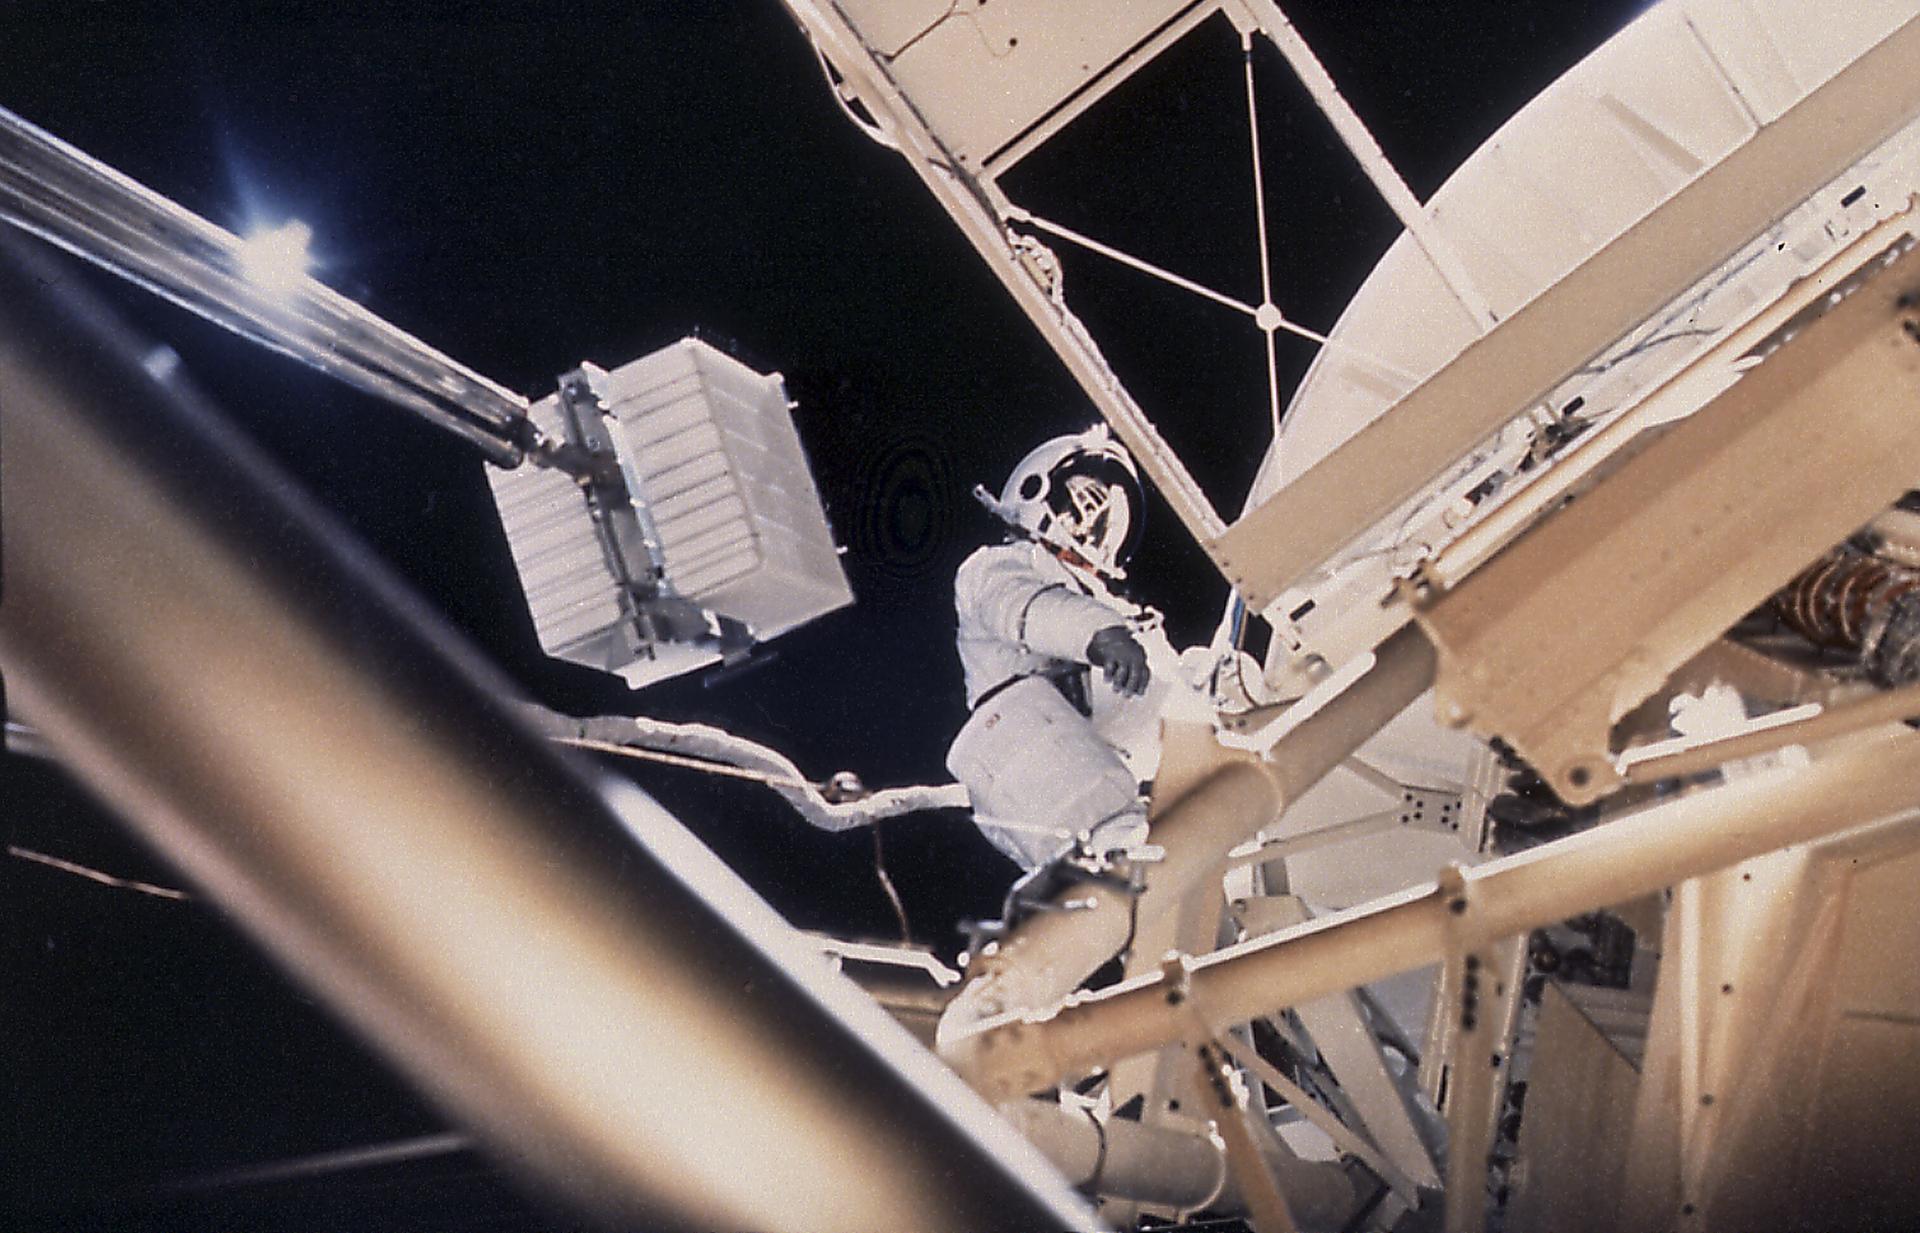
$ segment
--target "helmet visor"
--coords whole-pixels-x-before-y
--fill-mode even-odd
[[[1139,537],[1142,500],[1138,481],[1125,465],[1111,456],[1093,453],[1077,453],[1063,460],[1053,470],[1048,496],[1056,527],[1082,548],[1083,554],[1097,566],[1114,570],[1129,557]]]

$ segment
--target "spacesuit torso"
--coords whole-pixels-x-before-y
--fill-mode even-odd
[[[972,715],[949,750],[948,767],[969,790],[977,820],[988,839],[1025,868],[1034,868],[1066,849],[1078,833],[1091,832],[1097,846],[1120,847],[1142,840],[1146,821],[1138,784],[1152,774],[1158,759],[1158,716],[1169,674],[1158,673],[1143,696],[1124,697],[1087,670],[1089,642],[1102,629],[1124,624],[1146,643],[1152,660],[1172,655],[1157,627],[1156,614],[1115,597],[1095,580],[1071,568],[1038,542],[1018,541],[979,549],[962,564],[955,581],[958,648]]]

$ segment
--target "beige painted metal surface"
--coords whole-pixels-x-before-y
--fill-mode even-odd
[[[1452,1004],[1442,1010],[1454,1017],[1444,1103],[1448,1152],[1443,1216],[1446,1233],[1478,1233],[1485,1228],[1488,1197],[1488,1164],[1508,1079],[1510,1041],[1521,993],[1519,977],[1524,971],[1526,939],[1524,933],[1477,945],[1463,945],[1447,957],[1447,985],[1453,992]],[[1442,874],[1441,890],[1449,894],[1452,874]],[[1463,878],[1457,888],[1464,894]]]
[[[1920,286],[1920,252],[1910,239],[1875,261],[1857,289],[1792,335],[1756,369],[1698,413],[1670,429],[1569,505],[1417,614],[1440,654],[1438,701],[1444,717],[1506,738],[1571,803],[1592,801],[1619,782],[1609,754],[1609,729],[1684,663],[1818,555],[1891,504],[1911,484],[1920,450],[1920,340],[1908,332],[1920,315],[1905,305]]]
[[[1911,0],[1810,6],[1797,0],[1670,0],[1649,10],[1568,72],[1499,129],[1435,192],[1429,207],[1476,277],[1485,281],[1503,320],[1542,292],[1769,120],[1920,10]],[[1271,460],[1260,500],[1310,467],[1406,392],[1346,357],[1354,352],[1378,356],[1421,378],[1436,371],[1476,337],[1471,323],[1459,312],[1410,237],[1395,243],[1354,296],[1329,335],[1353,350],[1324,352],[1292,398],[1283,459]]]
[[[1522,1170],[1507,1216],[1515,1233],[1612,1233],[1639,1075],[1635,1067],[1579,1009],[1558,984],[1549,984],[1543,995],[1532,1062],[1538,1080],[1530,1084],[1518,1147]]]
[[[1690,415],[1738,380],[1756,352],[1766,347],[1799,314],[1817,304],[1895,242],[1914,231],[1914,203],[1886,203],[1887,219],[1855,236],[1817,268],[1786,283],[1777,298],[1733,328],[1722,331],[1711,345],[1668,377],[1643,390],[1634,406],[1571,444],[1545,471],[1471,523],[1418,567],[1420,579],[1443,589],[1458,583],[1522,531],[1587,485],[1642,434]],[[1696,321],[1708,315],[1703,305],[1692,307],[1688,317]],[[1749,294],[1760,298],[1775,288],[1754,286]]]
[[[1920,18],[1910,18],[1867,52],[1700,173],[1465,350],[1386,414],[1359,430],[1305,474],[1236,523],[1215,547],[1229,577],[1259,609],[1406,500],[1585,361],[1669,302],[1738,248],[1920,112]]]
[[[1145,1125],[1136,1121],[1105,1116],[1082,1106],[1040,1098],[1014,1101],[1002,1106],[999,1113],[1057,1166],[1070,1183],[1092,1193],[1164,1205],[1178,1210],[1201,1207],[1218,1198],[1227,1180],[1225,1157],[1201,1131],[1180,1131]]]
[[[884,59],[889,72],[941,145],[965,168],[979,168],[1021,134],[1098,81],[1116,61],[1186,11],[1215,8],[1202,0],[960,0],[956,3],[899,3],[895,0],[831,0],[836,7]]]
[[[1410,1187],[1436,1188],[1441,1180],[1436,1161],[1420,1135],[1406,1089],[1398,1083],[1382,1055],[1357,994],[1348,989],[1290,1007],[1360,1117],[1364,1133],[1391,1166],[1396,1180]],[[1297,897],[1273,894],[1236,904],[1236,915],[1249,938],[1263,936],[1306,923],[1311,918]]]
[[[1462,873],[1463,894],[1449,894],[1430,884],[1264,939],[1246,942],[1080,1000],[1040,1019],[1024,1014],[993,1021],[979,1035],[973,1082],[984,1093],[1002,1095],[1033,1090],[1096,1065],[1177,1040],[1203,1038],[1274,1009],[1430,963],[1451,951],[1631,899],[1795,842],[1817,838],[1920,806],[1920,737],[1897,726],[1855,738],[1802,768],[1778,769],[1640,810],[1599,827]]]
[[[1661,975],[1646,1063],[1636,1096],[1626,1173],[1604,1228],[1620,1233],[1653,1230],[1904,1228],[1920,1193],[1912,1146],[1920,1129],[1920,983],[1912,957],[1920,945],[1920,903],[1910,889],[1920,869],[1920,824],[1909,819],[1863,829],[1811,847],[1775,853],[1682,887],[1668,916]]]
[[[1239,1185],[1254,1233],[1300,1233],[1301,1227],[1287,1198],[1262,1159],[1237,1072],[1219,1045],[1209,1040],[1193,1049],[1196,1074],[1193,1086],[1200,1094],[1199,1105],[1205,1109],[1224,1144],[1230,1168]],[[1271,1128],[1261,1125],[1262,1138],[1272,1140]]]
[[[1208,852],[1212,865],[1199,880],[1186,888],[1176,904],[1166,905],[1166,891],[1159,892],[1164,909],[1137,915],[1134,934],[1123,954],[1123,973],[1130,978],[1153,970],[1172,953],[1205,953],[1219,945],[1223,897],[1217,843]],[[1194,1121],[1180,1110],[1197,1102],[1198,1073],[1189,1049],[1178,1047],[1119,1061],[1108,1070],[1106,1096],[1118,1108],[1139,1097],[1142,1123],[1192,1125]],[[1183,797],[1219,764],[1222,752],[1210,725],[1170,722],[1164,725],[1162,761],[1153,786],[1154,809]],[[1135,1218],[1140,1213],[1106,1208],[1102,1213],[1118,1225]],[[1165,1209],[1155,1214],[1171,1219],[1180,1213]]]

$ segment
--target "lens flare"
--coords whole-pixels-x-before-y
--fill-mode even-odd
[[[309,244],[311,232],[307,225],[296,220],[277,227],[256,231],[242,242],[239,252],[240,269],[248,280],[267,292],[277,295],[288,295],[306,276],[310,265]]]

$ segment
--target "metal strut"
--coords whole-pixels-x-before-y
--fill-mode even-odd
[[[247,275],[243,239],[0,107],[0,217],[240,335],[287,354],[366,392],[410,411],[478,447],[491,463],[511,468],[526,460],[581,476],[587,463],[560,443],[547,441],[527,417],[528,400],[450,358],[304,273],[288,279],[285,286],[268,287]]]

